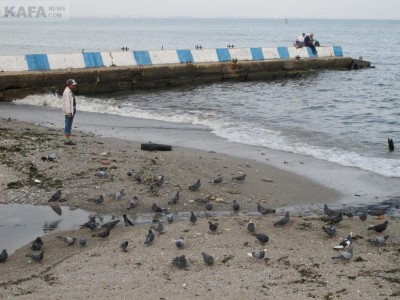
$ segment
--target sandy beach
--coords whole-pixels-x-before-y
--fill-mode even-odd
[[[370,217],[364,223],[356,216],[350,219],[346,217],[337,226],[337,234],[329,239],[321,228],[326,223],[321,220],[323,203],[339,207],[340,191],[303,177],[254,160],[238,158],[215,152],[176,147],[167,152],[150,152],[140,150],[140,142],[99,136],[74,130],[73,137],[77,142],[76,146],[63,145],[61,129],[38,126],[33,123],[0,118],[0,176],[1,204],[24,204],[49,205],[48,199],[58,190],[62,191],[61,201],[56,203],[93,212],[98,216],[113,215],[121,221],[106,238],[92,237],[93,232],[87,228],[63,232],[54,232],[44,235],[44,258],[39,264],[24,255],[33,252],[28,244],[19,249],[0,265],[0,298],[42,299],[123,298],[141,297],[145,299],[241,299],[245,298],[308,299],[339,299],[343,298],[366,299],[394,299],[400,295],[400,287],[398,216]],[[196,224],[191,224],[188,218],[167,223],[164,214],[158,217],[164,221],[164,233],[157,234],[152,245],[145,245],[144,241],[150,225],[125,227],[121,215],[126,212],[131,219],[140,214],[149,214],[154,203],[173,214],[194,212],[200,216]],[[331,260],[341,252],[332,248],[352,231],[357,239],[353,241],[354,255],[351,261]],[[263,245],[245,229],[250,218],[257,224],[256,232],[267,234],[270,240]],[[87,237],[87,246],[81,247],[78,242],[68,247],[58,238],[60,236]],[[213,205],[213,211],[231,212],[229,217],[207,215],[205,205],[200,199],[208,199]],[[385,219],[390,222],[386,232],[378,234],[367,230],[369,225],[382,223]],[[367,240],[385,234],[390,235],[386,247],[373,246]],[[172,259],[184,253],[189,263],[185,269],[179,269],[171,264]],[[291,221],[285,227],[273,227],[274,223],[283,217],[286,210],[291,212]],[[276,210],[276,214],[263,216],[257,212],[257,203]],[[267,249],[267,259],[253,259],[247,253]],[[211,266],[205,265],[201,252],[206,252],[214,257],[215,263]],[[173,242],[183,234],[187,246],[179,250]],[[141,201],[134,209],[126,210],[134,195]],[[200,179],[202,184],[198,191],[189,191],[188,187]],[[217,231],[212,233],[207,225],[209,221],[220,223]],[[232,210],[233,199],[240,203],[240,210],[235,214]],[[169,203],[178,190],[181,197],[176,205]],[[124,241],[129,241],[128,252],[123,252],[119,246]],[[104,196],[104,203],[96,204],[92,199],[100,196]],[[117,201],[114,194],[123,189],[125,195]],[[209,181],[223,176],[223,182],[218,185]],[[246,174],[245,181],[238,181],[231,178]],[[165,179],[162,185],[156,186],[160,175]],[[7,248],[7,241],[0,239],[1,248]],[[43,160],[48,156],[57,157],[56,161]],[[98,176],[100,171],[105,171],[105,176]]]

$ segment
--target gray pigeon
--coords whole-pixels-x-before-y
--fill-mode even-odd
[[[57,201],[60,200],[61,196],[61,190],[59,190],[54,194],[52,196],[48,201],[49,202]]]
[[[173,215],[172,214],[168,214],[166,217],[166,219],[168,223],[172,223],[174,219]]]
[[[94,175],[100,178],[102,178],[106,177],[106,171],[104,170],[100,170]]]
[[[163,226],[161,221],[158,221],[158,224],[156,226],[152,226],[153,229],[160,234],[164,231],[164,226]]]
[[[381,246],[385,246],[386,248],[386,243],[389,236],[387,235],[386,235],[382,237],[381,236],[373,238],[374,239],[369,239],[368,241],[373,245],[383,247]]]
[[[342,213],[343,212],[339,211],[337,212],[333,215],[332,216],[327,218],[326,221],[329,224],[337,224],[343,220]]]
[[[360,220],[364,222],[365,221],[367,220],[367,216],[368,217],[366,212],[365,212],[359,216]]]
[[[115,193],[114,195],[114,199],[116,200],[120,200],[125,194],[124,189],[119,190],[121,191]]]
[[[172,265],[173,265],[178,268],[181,269],[186,268],[187,266],[187,261],[185,257],[185,255],[183,255],[175,257],[172,261]]]
[[[37,251],[41,250],[42,249],[44,244],[42,239],[39,237],[37,237],[32,243],[31,248],[32,250]]]
[[[35,261],[37,262],[41,262],[44,256],[44,251],[42,251],[38,254],[27,254],[26,257],[30,257],[31,258]]]
[[[351,260],[353,256],[353,247],[349,247],[346,251],[337,256],[332,257],[332,259],[350,260]]]
[[[223,179],[223,178],[224,177],[220,176],[217,178],[209,181],[210,183],[214,183],[217,184],[222,183]]]
[[[79,242],[82,247],[85,247],[87,243],[87,239],[85,237],[81,237],[79,240]]]
[[[248,252],[248,256],[258,259],[262,259],[265,258],[266,254],[267,254],[267,250],[265,249],[261,251],[256,251],[249,253]]]
[[[62,240],[67,246],[70,246],[74,244],[76,240],[76,238],[75,237],[71,237],[67,236],[68,237],[57,236],[57,238]]]
[[[255,236],[260,243],[264,244],[268,242],[269,241],[269,237],[265,234],[264,234],[258,233],[260,234],[255,234]]]
[[[197,181],[197,182],[192,185],[188,187],[188,190],[193,191],[197,191],[201,186],[201,182],[199,178]]]
[[[324,211],[325,215],[326,215],[330,217],[332,217],[336,212],[336,211],[329,208],[328,209],[328,205],[326,204],[324,204]]]
[[[385,231],[389,222],[388,221],[384,221],[386,222],[376,225],[372,225],[368,228],[366,229],[369,230],[373,230],[379,233],[384,231],[384,229]]]
[[[102,225],[102,228],[107,228],[109,230],[113,229],[120,221],[119,219],[111,221],[110,221]]]
[[[271,214],[275,214],[276,212],[276,210],[274,209],[269,209],[262,206],[258,203],[257,204],[257,211],[263,215]]]
[[[275,227],[279,227],[284,226],[289,223],[290,219],[289,212],[288,210],[285,214],[285,216],[283,218],[276,222],[274,224]]]
[[[151,207],[152,212],[160,213],[165,212],[169,211],[168,210],[164,208],[159,207],[156,203],[153,203],[152,208]]]
[[[194,213],[193,211],[191,212],[190,221],[192,224],[196,223],[197,219],[197,217]]]
[[[331,237],[335,235],[336,233],[336,225],[332,224],[334,225],[332,225],[328,227],[322,226],[323,229],[326,234]]]
[[[6,249],[3,249],[0,255],[0,263],[1,263],[5,262],[8,258],[8,254]]]
[[[125,213],[123,214],[124,224],[126,226],[134,226],[133,222],[129,219]]]
[[[212,204],[213,203],[209,202],[205,205],[207,206],[205,206],[207,211],[211,211],[213,208]]]
[[[207,265],[213,265],[214,263],[214,258],[210,255],[204,252],[200,253],[202,254],[204,261]]]
[[[337,245],[333,247],[336,250],[343,249],[347,249],[351,244],[353,240],[352,236],[353,234],[351,231],[348,236],[342,241]]]
[[[98,233],[97,235],[95,234],[91,236],[93,237],[97,237],[95,236],[105,239],[106,238],[110,235],[110,231],[112,231],[108,228],[105,229],[107,230]]]
[[[164,177],[165,176],[161,175],[157,177],[157,179],[154,184],[156,185],[154,186],[161,187],[164,183]]]
[[[233,209],[235,212],[239,211],[240,207],[240,206],[235,199],[234,201],[233,199],[233,204],[232,205]]]
[[[249,232],[254,233],[256,228],[256,227],[255,223],[251,220],[247,223],[246,227]]]
[[[177,192],[173,198],[172,197],[171,201],[167,202],[170,204],[177,204],[180,198],[180,195],[178,190]]]
[[[104,197],[103,195],[99,195],[99,196],[93,199],[93,202],[97,204],[102,204],[104,201]]]
[[[155,236],[151,229],[149,229],[149,231],[146,237],[144,244],[150,245],[151,244],[152,244],[155,238]]]
[[[242,174],[244,175],[237,176],[232,178],[232,180],[238,181],[240,182],[244,181],[247,175],[248,174]]]
[[[130,241],[126,241],[122,242],[120,246],[123,251],[123,252],[127,252],[128,250],[127,249],[129,242]]]
[[[178,249],[183,249],[185,247],[185,243],[184,238],[183,236],[179,236],[181,237],[175,241],[175,245],[176,245]]]
[[[96,219],[92,218],[90,220],[82,225],[81,226],[80,228],[88,228],[92,230],[92,231],[96,230],[99,225],[95,220]]]
[[[217,230],[219,223],[215,222],[217,223],[212,223],[211,221],[207,222],[209,223],[209,229],[213,232],[215,232]]]
[[[140,202],[138,197],[136,195],[134,196],[133,197],[130,202],[127,209],[129,210],[137,207],[139,203]]]

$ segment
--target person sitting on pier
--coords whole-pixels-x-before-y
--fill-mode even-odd
[[[295,48],[302,48],[304,45],[304,41],[305,33],[302,33],[301,35],[297,37],[294,44]]]
[[[314,44],[313,33],[309,33],[311,34],[307,34],[304,39],[304,44],[306,47],[310,47],[311,48],[314,55],[318,54],[317,53],[317,51]]]

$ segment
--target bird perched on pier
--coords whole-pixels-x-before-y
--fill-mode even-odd
[[[280,227],[284,226],[289,223],[290,219],[289,211],[288,210],[285,214],[285,216],[283,218],[276,222],[274,224],[275,227]]]
[[[31,258],[35,261],[37,262],[41,262],[44,256],[44,251],[42,251],[38,254],[27,254],[26,257],[30,257]]]
[[[244,175],[237,176],[232,178],[232,180],[240,182],[243,182],[245,179],[247,175],[248,174],[242,174]]]
[[[205,204],[207,205],[205,206],[207,211],[211,211],[213,208],[212,204],[213,203],[209,202]]]
[[[353,255],[353,247],[349,247],[346,251],[337,256],[332,257],[332,259],[338,259],[345,260],[347,261],[352,259]]]
[[[261,251],[256,251],[249,253],[248,252],[248,256],[258,259],[262,259],[266,257],[267,253],[267,250],[265,249]]]
[[[247,223],[246,227],[249,232],[254,233],[256,228],[256,227],[255,223],[251,220]]]
[[[42,239],[39,237],[37,237],[32,243],[31,248],[32,250],[37,251],[41,250],[42,249],[44,244]]]
[[[336,212],[336,211],[329,208],[328,209],[328,205],[326,204],[324,204],[324,214],[330,217],[332,217]]]
[[[127,252],[128,251],[127,249],[129,242],[130,241],[123,241],[120,246],[123,252]]]
[[[0,263],[1,263],[5,262],[8,258],[8,254],[6,249],[3,249],[0,255]]]
[[[367,230],[373,230],[379,233],[380,233],[386,230],[387,227],[389,222],[387,221],[386,221],[383,223],[375,225],[371,225]]]
[[[111,230],[121,221],[118,219],[116,220],[110,221],[102,225],[102,228],[105,228],[109,230]]]
[[[332,225],[328,227],[322,226],[322,228],[326,234],[330,237],[334,236],[336,233],[336,225],[332,224],[334,225]]]
[[[268,242],[269,241],[269,237],[265,234],[259,233],[254,235],[260,243],[264,244]]]
[[[169,204],[177,204],[180,198],[180,195],[178,190],[177,192],[174,196],[168,203]]]
[[[70,246],[74,244],[76,240],[76,238],[74,237],[65,236],[67,237],[59,236],[57,236],[57,238],[62,240],[67,246]]]
[[[232,207],[235,212],[239,211],[240,207],[240,205],[236,202],[238,201],[234,200],[233,201]]]
[[[144,244],[150,245],[151,244],[152,244],[155,238],[155,236],[151,229],[149,229],[149,231],[146,237]]]
[[[140,202],[138,197],[135,195],[130,201],[128,205],[127,211],[128,210],[129,210],[137,207],[139,203]]]
[[[257,204],[257,211],[263,215],[271,214],[275,214],[276,212],[276,210],[274,209],[269,209],[262,206],[258,203]]]
[[[60,200],[61,196],[61,190],[59,190],[54,194],[52,196],[48,201],[49,202],[57,201]]]
[[[183,249],[185,247],[185,243],[184,238],[183,236],[179,236],[181,237],[175,241],[175,244],[178,249]]]
[[[343,249],[347,249],[351,244],[353,240],[353,237],[352,239],[353,234],[351,231],[348,236],[342,241],[337,245],[333,247],[336,250]]]
[[[217,230],[219,223],[215,222],[217,223],[212,223],[211,221],[207,222],[209,223],[209,229],[213,232],[215,232]]]
[[[186,268],[187,266],[187,261],[185,257],[185,255],[183,255],[175,257],[172,261],[172,265],[173,265],[178,268],[181,269]]]
[[[210,183],[214,183],[217,184],[222,183],[223,179],[223,177],[221,176],[218,177],[209,181]]]
[[[214,263],[214,258],[210,255],[204,252],[200,253],[202,254],[204,262],[208,265],[213,265]]]
[[[85,247],[87,244],[87,239],[85,237],[81,237],[79,240],[79,245],[80,243],[81,247]]]
[[[201,188],[201,181],[199,178],[196,183],[193,184],[188,187],[188,190],[192,191],[196,191],[199,190],[200,186]]]
[[[193,224],[195,224],[197,220],[197,216],[195,215],[193,211],[191,211],[190,222]]]
[[[126,226],[134,226],[133,222],[129,219],[125,213],[123,214],[124,224]]]
[[[385,246],[386,248],[386,243],[389,236],[387,235],[386,235],[382,237],[381,236],[373,238],[374,239],[370,239],[367,241],[373,245],[378,246]]]

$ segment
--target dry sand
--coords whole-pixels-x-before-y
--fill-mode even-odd
[[[146,152],[140,150],[140,144],[121,140],[100,138],[89,134],[76,133],[77,146],[63,146],[60,131],[17,121],[0,119],[0,203],[22,203],[48,205],[47,201],[60,186],[65,200],[62,204],[81,208],[101,214],[113,214],[119,218],[125,211],[131,198],[136,194],[142,202],[129,215],[149,213],[154,202],[172,212],[205,211],[204,205],[193,200],[210,196],[215,210],[230,212],[233,199],[241,205],[240,212],[229,217],[201,217],[194,226],[187,220],[164,225],[166,233],[156,236],[155,242],[149,246],[143,244],[149,226],[116,227],[105,240],[91,236],[92,232],[87,228],[68,232],[54,232],[43,236],[45,256],[41,263],[31,262],[25,255],[32,252],[27,245],[18,250],[4,263],[0,264],[0,298],[43,299],[117,298],[172,299],[240,299],[249,298],[304,299],[308,298],[325,299],[353,298],[374,299],[396,298],[400,296],[399,239],[399,221],[397,217],[385,217],[391,222],[385,233],[390,236],[387,247],[379,248],[371,245],[366,241],[375,235],[366,229],[368,225],[383,222],[371,217],[364,223],[357,218],[346,219],[339,224],[337,237],[327,238],[321,228],[324,223],[316,216],[300,216],[298,211],[291,210],[292,216],[290,224],[283,228],[274,227],[273,223],[281,218],[287,207],[312,204],[317,209],[322,203],[332,203],[338,196],[338,192],[319,185],[302,177],[285,172],[267,165],[214,153],[174,147],[172,152]],[[347,263],[330,258],[339,253],[331,248],[351,231],[359,238],[354,243],[354,258]],[[269,234],[270,240],[262,246],[246,229],[245,225],[250,218],[257,223],[257,232]],[[88,237],[88,245],[83,248],[77,244],[67,247],[56,236]],[[187,255],[188,267],[182,270],[171,265],[172,258],[182,254]],[[277,215],[262,216],[255,212],[257,201],[268,208],[277,208]],[[248,252],[267,249],[268,260],[256,260],[247,256]],[[214,266],[205,266],[201,254],[202,250],[214,256]],[[183,233],[187,246],[182,250],[176,249],[174,242]],[[189,192],[186,188],[200,178],[203,186],[196,192]],[[167,205],[177,190],[181,190],[181,199],[177,205]],[[40,158],[54,153],[60,156],[58,162],[42,161]],[[160,187],[152,187],[155,177],[165,175],[165,183]],[[115,201],[111,195],[123,188],[127,194],[121,200]],[[220,224],[216,233],[211,233],[208,227],[208,220],[216,221]],[[99,205],[87,200],[104,194],[106,201]],[[244,183],[232,182],[231,177],[247,173]],[[106,167],[107,176],[101,179],[95,175],[100,167]],[[141,184],[127,174],[131,169],[144,180]],[[129,241],[128,253],[122,252],[119,246],[123,240]],[[224,177],[223,184],[212,184],[208,182],[219,175]]]

